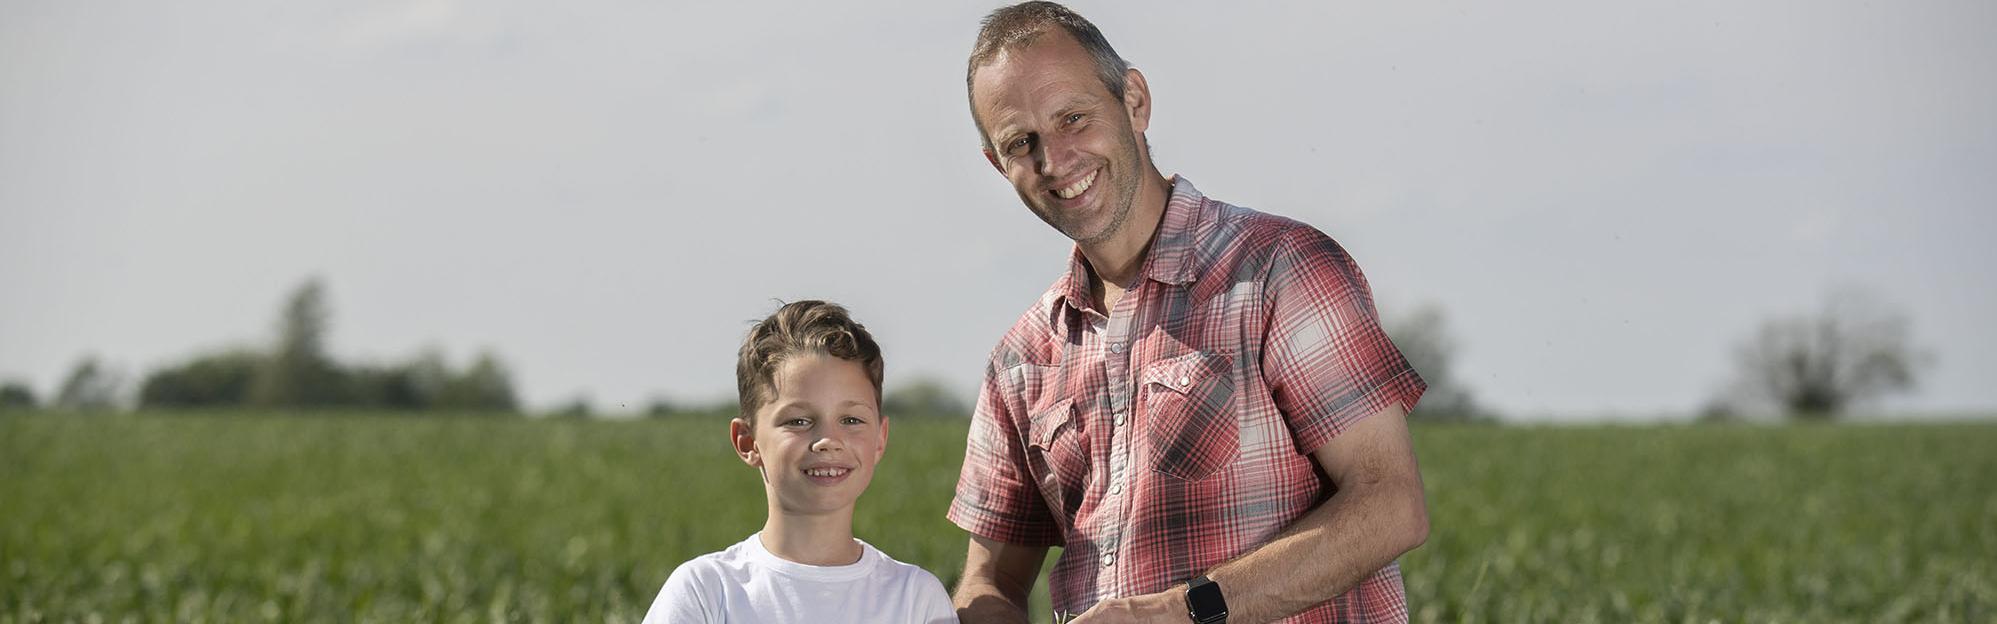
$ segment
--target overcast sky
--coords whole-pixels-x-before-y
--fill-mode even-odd
[[[86,2],[0,0],[0,377],[28,380],[46,397],[78,356],[95,352],[133,376],[214,348],[267,342],[280,300],[307,275],[325,278],[335,312],[331,345],[342,359],[388,361],[437,345],[460,360],[489,347],[511,364],[526,400],[542,407],[585,394],[602,410],[634,409],[657,393],[689,401],[732,397],[732,357],[746,325],[784,300],[819,297],[847,303],[884,343],[891,383],[930,373],[968,394],[1003,329],[1063,270],[1070,243],[1031,215],[979,155],[963,92],[963,61],[988,2],[726,4],[694,7],[658,2]],[[1811,311],[1834,288],[1865,287],[1906,310],[1934,360],[1916,393],[1885,406],[1900,411],[1997,410],[1997,112],[1997,2],[1550,2],[1508,3],[1075,3],[1150,80],[1156,105],[1150,138],[1161,171],[1183,174],[1214,198],[1300,219],[1338,238],[1365,268],[1385,316],[1439,304],[1462,347],[1456,371],[1484,401],[1521,419],[1630,418],[1693,411],[1729,378],[1731,347],[1765,317]]]

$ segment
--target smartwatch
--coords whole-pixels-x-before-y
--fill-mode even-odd
[[[1227,621],[1228,610],[1219,585],[1203,575],[1189,582],[1186,597],[1187,608],[1192,622],[1199,624],[1223,624]]]

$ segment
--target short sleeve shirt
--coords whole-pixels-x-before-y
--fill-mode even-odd
[[[1332,239],[1306,224],[1209,199],[1179,176],[1135,284],[1106,316],[1090,309],[1089,267],[1077,249],[1067,270],[1013,326],[990,356],[967,442],[966,456],[948,518],[971,533],[1008,544],[1064,547],[1049,580],[1055,609],[1078,612],[1103,599],[1164,591],[1265,543],[1334,493],[1310,454],[1363,418],[1397,404],[1412,410],[1426,386],[1382,330],[1367,283],[1353,259]],[[1345,594],[1289,618],[1286,622],[1394,622],[1408,619],[1398,564],[1389,564]]]

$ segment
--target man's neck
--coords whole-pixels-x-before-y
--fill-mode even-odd
[[[1107,316],[1126,289],[1132,286],[1138,277],[1150,245],[1161,222],[1171,191],[1171,181],[1158,173],[1155,167],[1147,166],[1131,207],[1127,223],[1123,230],[1104,240],[1077,244],[1091,268],[1090,293],[1100,311]]]
[[[763,546],[775,556],[792,562],[820,566],[834,566],[847,565],[857,562],[864,550],[853,537],[851,529],[852,511],[850,507],[842,512],[807,515],[785,513],[773,507],[760,536]]]

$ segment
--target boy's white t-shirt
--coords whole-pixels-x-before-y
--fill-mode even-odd
[[[894,560],[862,540],[862,555],[856,563],[840,566],[814,566],[782,559],[767,551],[757,533],[721,552],[706,554],[684,563],[671,574],[645,618],[643,624],[722,623],[957,623],[951,600],[937,577],[922,568]]]

